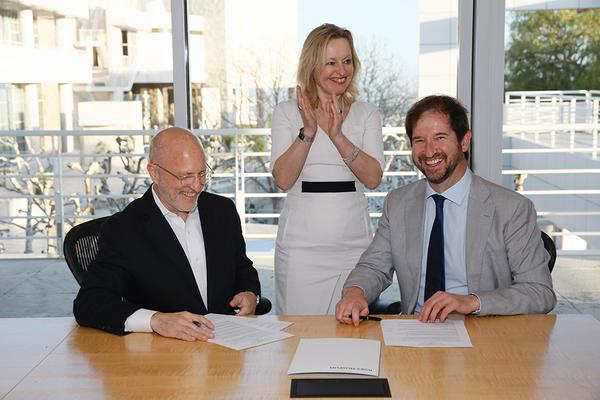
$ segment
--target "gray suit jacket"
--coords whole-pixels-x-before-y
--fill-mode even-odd
[[[467,283],[469,292],[478,295],[481,301],[481,315],[505,315],[549,312],[554,307],[556,300],[548,267],[549,256],[543,245],[540,232],[536,224],[536,212],[532,202],[519,194],[473,175],[469,197],[467,216],[466,245]],[[392,282],[393,270],[397,275],[400,288],[402,313],[413,313],[418,299],[422,259],[424,211],[426,180],[421,180],[390,192],[386,199],[375,237],[346,281],[344,287],[357,286],[363,288],[368,302],[374,301]]]

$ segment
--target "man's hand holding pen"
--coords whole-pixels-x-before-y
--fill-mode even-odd
[[[168,337],[176,338],[188,341],[194,341],[196,340],[205,341],[214,337],[214,324],[204,316],[184,311],[185,312],[167,313],[156,312],[152,315],[150,323],[152,330],[163,336]]]
[[[347,324],[352,324],[357,327],[362,319],[368,316],[369,312],[368,308],[368,304],[364,295],[363,289],[358,287],[350,287],[345,289],[344,288],[341,301],[336,306],[336,319],[341,322]]]

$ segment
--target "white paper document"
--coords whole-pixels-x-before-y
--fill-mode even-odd
[[[208,314],[204,316],[211,321],[215,326],[214,333],[215,337],[207,341],[236,350],[241,350],[289,338],[294,335],[280,330],[292,324],[290,322],[278,321],[273,321],[251,318],[217,314]]]
[[[381,325],[386,346],[427,347],[473,347],[469,336],[465,327],[464,320],[448,319],[443,323],[439,322],[431,323],[423,323],[417,320],[411,319],[402,319],[398,320],[382,320]]]
[[[228,318],[238,323],[248,324],[249,325],[257,328],[278,331],[286,328],[292,324],[292,322],[275,320],[262,319],[247,317],[242,317],[227,315],[219,315],[222,317]]]
[[[327,338],[323,339],[301,339],[296,350],[288,371],[288,375],[307,374],[344,374],[363,375],[375,377],[379,376],[380,354],[381,342],[376,340],[340,338]]]

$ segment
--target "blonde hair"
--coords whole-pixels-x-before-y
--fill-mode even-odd
[[[360,69],[360,62],[356,53],[351,32],[347,29],[339,27],[333,24],[326,23],[312,30],[307,37],[303,45],[299,61],[297,76],[297,81],[304,93],[308,98],[312,107],[314,108],[318,107],[319,103],[317,92],[317,83],[314,77],[314,73],[316,68],[324,63],[326,45],[333,39],[343,38],[347,40],[350,46],[354,71],[351,81],[347,89],[343,95],[348,103],[354,102],[358,97],[358,89],[356,83],[356,78]]]

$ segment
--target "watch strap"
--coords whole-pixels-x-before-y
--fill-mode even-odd
[[[302,141],[309,143],[313,142],[314,138],[314,136],[309,136],[304,134],[304,127],[301,127],[299,131],[298,138]]]

